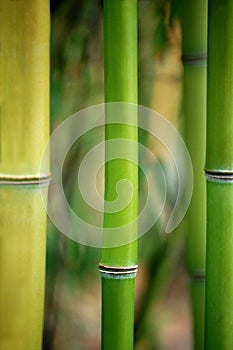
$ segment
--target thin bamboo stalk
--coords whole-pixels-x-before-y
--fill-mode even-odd
[[[1,224],[0,237],[0,330],[0,348],[8,350],[16,349],[21,350],[29,349],[37,350],[41,349],[43,322],[45,261],[46,223],[46,214],[42,202],[39,184],[40,177],[49,177],[49,160],[40,175],[40,169],[42,153],[49,137],[49,1],[45,0],[23,1],[0,1],[0,8],[0,108],[1,133],[0,146],[0,220]],[[43,190],[47,193],[47,184]]]
[[[104,54],[105,60],[104,64],[105,74],[105,102],[124,102],[137,103],[137,0],[104,0]],[[123,350],[128,350],[133,349],[134,298],[134,292],[135,272],[128,274],[121,274],[118,269],[124,267],[131,268],[137,264],[137,241],[126,245],[114,248],[104,248],[102,251],[101,261],[102,279],[102,349]],[[110,201],[116,198],[116,184],[121,179],[126,179],[131,183],[134,189],[134,194],[131,203],[123,210],[117,213],[109,214],[105,212],[104,221],[104,227],[118,227],[131,221],[137,217],[138,197],[138,170],[136,165],[129,161],[121,159],[116,159],[107,163],[105,167],[105,200]],[[125,125],[116,124],[114,125],[106,125],[105,132],[106,140],[117,138],[126,138],[137,142],[137,128]],[[132,238],[137,238],[137,226],[135,225],[130,232],[125,232]],[[137,116],[133,115],[128,116],[126,112],[126,120],[136,120]],[[108,122],[111,117],[107,111],[106,117]],[[106,154],[112,150],[106,146]],[[110,273],[106,271],[106,266],[110,266]],[[137,153],[137,147],[132,151]],[[118,273],[113,274],[113,270]]]
[[[224,1],[216,0],[209,0],[208,25],[208,62],[207,85],[207,144],[206,167],[207,189],[207,269],[206,292],[206,322],[205,349],[213,350],[218,349],[225,350],[233,348],[233,336],[232,332],[233,320],[233,298],[232,294],[233,282],[233,188],[233,76],[233,2],[229,0]]]
[[[206,218],[205,179],[203,171],[205,159],[206,108],[206,72],[207,28],[207,0],[195,0],[193,1],[182,1],[181,5],[182,25],[182,52],[184,67],[184,80],[183,84],[186,143],[191,156],[194,174],[194,183],[193,194],[187,216],[188,220],[188,232],[186,240],[186,262],[187,268],[190,278],[190,292],[192,308],[194,348],[200,350],[204,348],[204,312],[205,290],[205,272],[206,226]]]

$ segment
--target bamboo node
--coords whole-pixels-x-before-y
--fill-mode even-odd
[[[135,278],[138,269],[138,265],[126,266],[109,266],[101,264],[99,264],[99,270],[101,274],[102,277],[109,278],[117,279],[130,278]]]
[[[193,274],[190,277],[190,281],[193,282],[205,282],[206,276],[205,272],[197,272]]]
[[[207,53],[205,52],[199,52],[201,53],[197,53],[183,54],[181,57],[182,61],[184,66],[195,66],[206,65],[207,61]]]
[[[205,169],[205,173],[206,179],[207,181],[218,182],[233,182],[233,172],[226,172],[220,171],[222,172],[210,171]]]
[[[51,174],[45,175],[46,176],[27,175],[1,175],[0,173],[0,185],[30,185],[49,184],[51,178]]]

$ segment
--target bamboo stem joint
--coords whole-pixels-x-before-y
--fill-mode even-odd
[[[198,65],[198,66],[202,65],[206,65],[207,61],[207,52],[202,52],[198,53],[182,54],[181,60],[182,58],[183,65],[188,66],[194,66]]]
[[[51,175],[45,176],[21,176],[7,175],[3,175],[5,176],[0,175],[0,185],[32,185],[45,184],[49,184],[51,177]]]
[[[99,264],[99,270],[101,274],[102,277],[114,279],[134,278],[136,277],[136,274],[138,269],[138,265],[128,266],[108,266],[101,264]]]
[[[233,182],[233,172],[217,172],[213,172],[206,170],[205,171],[206,180],[210,181],[219,182]]]

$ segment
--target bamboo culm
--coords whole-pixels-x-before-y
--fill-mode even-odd
[[[49,174],[49,159],[46,163],[45,167],[40,174],[40,168],[42,153],[49,138],[49,34],[50,28],[49,1],[45,0],[0,1],[0,36],[1,56],[0,77],[0,114],[1,128],[0,151],[0,220],[1,224],[0,237],[0,330],[0,349],[35,350],[40,350],[42,345],[45,273],[46,212],[42,202],[39,184],[40,177],[47,178]],[[42,191],[48,192],[46,183]]]
[[[207,81],[207,141],[206,164],[207,194],[207,251],[206,274],[205,343],[205,350],[227,350],[233,348],[233,335],[232,331],[233,321],[233,297],[232,293],[233,283],[233,167],[233,53],[233,2],[229,0],[224,1],[216,0],[209,0],[208,17],[208,48]]]
[[[102,350],[133,350],[134,294],[135,272],[137,263],[137,226],[135,225],[131,232],[126,232],[134,241],[123,246],[111,248],[103,248],[100,264],[102,283]],[[105,91],[105,102],[122,102],[137,103],[137,0],[104,0],[104,69]],[[105,164],[105,201],[115,200],[117,182],[122,179],[128,180],[134,188],[134,194],[131,203],[123,210],[117,213],[104,213],[104,227],[117,227],[123,225],[137,217],[138,199],[138,166],[124,159],[116,159]],[[116,124],[107,124],[105,128],[105,139],[126,138],[137,142],[138,136],[137,128],[132,126]],[[122,269],[130,269],[132,273],[121,274]],[[111,118],[106,107],[106,119]],[[112,152],[106,145],[106,153]],[[135,122],[137,116],[132,116]],[[137,154],[137,145],[134,150]]]
[[[185,123],[185,131],[186,143],[191,157],[194,174],[194,185],[192,198],[187,215],[188,230],[186,240],[186,264],[190,279],[190,291],[193,321],[193,333],[194,349],[199,350],[204,349],[204,339],[205,271],[206,235],[206,208],[204,167],[205,159],[206,114],[206,83],[207,39],[207,0],[193,0],[191,1],[182,1],[181,11],[182,31],[182,57],[184,68],[184,80],[183,84]]]

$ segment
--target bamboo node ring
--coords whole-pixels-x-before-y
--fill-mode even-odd
[[[191,66],[201,65],[205,65],[207,61],[207,53],[205,52],[199,52],[201,53],[197,53],[183,54],[181,57],[183,64],[186,66],[190,65]]]
[[[109,278],[118,278],[116,279],[123,278],[134,278],[136,275],[138,269],[138,265],[126,266],[108,266],[103,264],[99,264],[98,266],[102,277]]]
[[[49,184],[51,178],[51,174],[47,174],[49,175],[41,176],[31,175],[27,176],[23,175],[0,175],[0,185],[44,185]]]
[[[222,172],[210,171],[205,169],[205,174],[206,178],[208,181],[219,182],[233,182],[233,172],[225,171],[227,172],[220,171]]]

